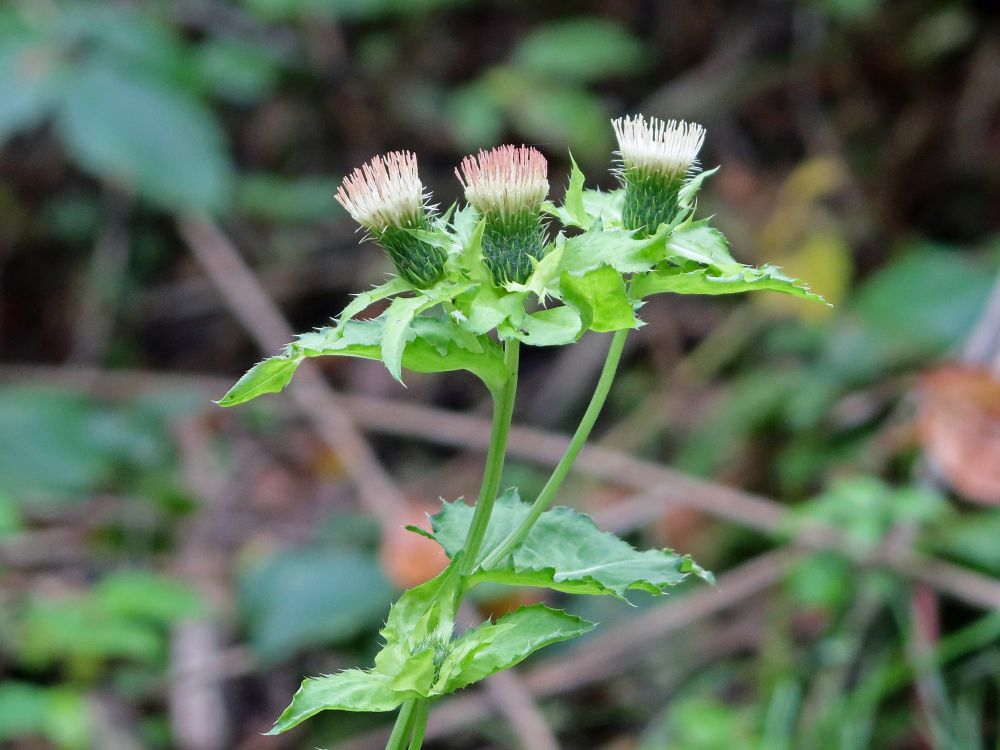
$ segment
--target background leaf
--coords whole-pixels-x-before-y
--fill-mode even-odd
[[[222,134],[210,112],[194,98],[183,92],[151,80],[145,80],[109,60],[96,59],[76,69],[58,113],[57,126],[70,154],[84,168],[138,191],[152,201],[168,209],[216,211],[226,206],[230,185],[230,167]]]
[[[378,622],[386,613],[394,591],[379,569],[372,555],[360,551],[308,549],[294,552],[280,553],[259,563],[242,576],[240,582],[240,607],[247,624],[251,645],[260,657],[271,664],[306,648],[343,641],[357,635]]]
[[[541,75],[583,81],[607,78],[637,71],[643,66],[646,56],[643,44],[617,23],[600,17],[582,17],[548,24],[525,36],[514,50],[513,61],[518,67]]]

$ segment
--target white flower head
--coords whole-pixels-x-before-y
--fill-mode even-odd
[[[645,174],[658,174],[671,178],[684,177],[697,163],[697,155],[704,141],[706,130],[700,124],[674,120],[663,121],[652,116],[648,121],[641,115],[614,119],[612,123],[619,145],[619,153],[624,171],[635,170]]]
[[[358,223],[370,231],[379,233],[390,227],[410,227],[420,223],[425,213],[426,192],[419,178],[416,157],[412,152],[395,151],[384,155],[376,156],[344,178],[342,185],[337,190],[336,199]]]
[[[549,189],[547,177],[547,161],[539,151],[530,147],[505,145],[487,151],[482,150],[475,156],[468,156],[463,159],[460,169],[455,170],[456,175],[464,187],[466,198],[481,213],[498,212],[502,217],[525,211],[537,212]]]

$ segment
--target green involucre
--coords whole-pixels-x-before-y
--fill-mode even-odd
[[[377,240],[387,252],[401,277],[417,288],[425,288],[435,285],[444,275],[447,254],[444,249],[427,243],[410,233],[409,229],[429,229],[425,217],[410,228],[389,227],[377,235]]]
[[[640,230],[646,236],[653,235],[661,224],[670,224],[674,219],[678,211],[678,195],[685,182],[685,175],[666,175],[634,169],[625,169],[624,176],[625,193],[622,214],[622,222],[625,229]]]
[[[483,260],[495,284],[499,286],[512,282],[524,283],[534,270],[531,258],[542,259],[546,242],[545,230],[539,211],[525,211],[507,216],[492,213],[486,214],[482,242]]]

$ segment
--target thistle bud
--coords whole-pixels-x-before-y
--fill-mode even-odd
[[[541,216],[541,205],[548,193],[547,162],[540,152],[533,148],[506,145],[464,158],[456,175],[464,187],[466,198],[485,220],[482,244],[484,262],[497,286],[512,282],[524,283],[534,270],[530,258],[541,259],[546,243],[545,229]]]
[[[336,199],[348,212],[388,254],[400,275],[408,282],[419,288],[429,287],[442,278],[447,255],[444,250],[424,242],[413,235],[408,230],[429,228],[429,219],[424,188],[419,178],[415,154],[408,152],[391,152],[383,156],[376,156],[346,177],[337,192]]]
[[[624,226],[629,229],[640,230],[647,235],[654,233],[661,224],[670,222],[677,212],[678,193],[691,173],[698,168],[697,155],[704,141],[705,129],[699,124],[673,120],[663,121],[653,117],[647,121],[642,115],[614,119],[612,123],[619,145],[620,166],[619,172],[625,191],[622,219]]]

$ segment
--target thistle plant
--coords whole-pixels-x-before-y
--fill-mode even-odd
[[[619,175],[624,187],[624,201],[622,211],[622,222],[625,227],[646,236],[654,232],[660,225],[669,223],[676,214],[678,196],[685,183],[697,169],[697,155],[704,141],[705,130],[701,125],[671,120],[666,122],[653,118],[648,121],[641,115],[618,118],[612,123],[618,141],[620,161]]]
[[[469,204],[436,216],[427,210],[414,156],[402,152],[375,158],[348,178],[336,197],[391,256],[399,275],[355,297],[331,326],[301,335],[280,354],[255,365],[219,402],[226,407],[284,389],[305,357],[350,356],[381,360],[397,380],[404,369],[420,372],[468,371],[480,379],[493,399],[492,431],[482,479],[475,503],[446,502],[431,519],[432,531],[410,528],[438,542],[451,560],[447,568],[433,579],[404,593],[391,609],[381,634],[384,644],[371,667],[306,679],[271,732],[284,732],[323,710],[399,712],[387,749],[420,748],[431,702],[514,665],[548,644],[581,636],[596,626],[563,610],[536,603],[457,635],[454,616],[464,594],[480,583],[546,588],[563,594],[612,596],[624,600],[631,589],[661,595],[690,576],[711,580],[711,575],[686,556],[667,550],[636,550],[626,542],[597,528],[589,517],[567,507],[550,507],[593,427],[609,393],[629,331],[641,325],[637,312],[648,297],[662,293],[718,295],[763,290],[821,299],[771,265],[755,269],[733,259],[724,236],[703,219],[695,219],[696,196],[711,171],[696,171],[696,158],[706,132],[700,125],[633,117],[613,122],[619,143],[621,189],[610,192],[584,189],[584,175],[574,163],[563,203],[547,202],[546,161],[534,148],[505,146],[464,159],[458,174]],[[571,345],[588,331],[612,333],[606,358],[591,400],[564,454],[540,493],[529,504],[512,487],[501,491],[502,474],[517,385],[520,346]],[[391,298],[388,308],[375,318],[358,319],[370,305]],[[548,240],[542,215],[554,218],[562,228]]]
[[[416,156],[409,152],[391,152],[383,156],[377,156],[345,178],[335,197],[349,213],[387,252],[400,276],[416,287],[429,287],[442,278],[447,254],[439,248],[425,243],[411,233],[415,230],[423,230],[429,227],[430,211],[426,205],[427,196],[418,174]]]
[[[524,283],[533,270],[532,262],[542,257],[545,245],[545,231],[541,217],[541,207],[548,193],[547,162],[540,152],[533,148],[507,145],[464,158],[456,174],[464,188],[466,198],[484,220],[482,243],[483,260],[495,284],[500,285],[512,282]]]

